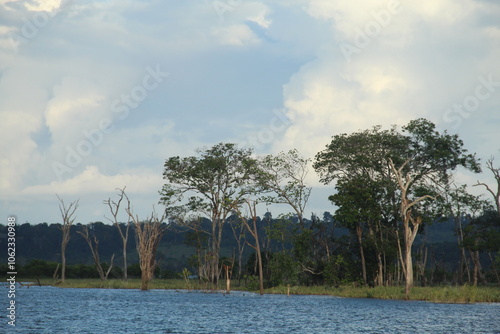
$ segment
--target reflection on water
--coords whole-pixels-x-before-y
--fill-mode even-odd
[[[16,295],[17,317],[15,329],[7,325],[6,311],[2,311],[0,330],[5,328],[11,333],[200,333],[368,333],[500,333],[500,304],[478,304],[472,305],[438,304],[422,302],[339,298],[327,296],[310,296],[258,295],[250,293],[233,292],[229,295],[210,293],[163,290],[153,290],[145,292],[137,290],[87,289],[66,289],[50,287],[19,288]],[[2,309],[6,310],[8,298],[2,298]]]

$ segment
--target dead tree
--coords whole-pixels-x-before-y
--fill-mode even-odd
[[[127,216],[127,221],[125,231],[123,231],[118,221],[118,215],[121,204],[124,198],[127,203],[126,212],[130,211],[130,201],[125,192],[125,187],[122,189],[117,189],[119,198],[117,202],[113,201],[109,198],[103,202],[108,206],[113,218],[112,219],[108,218],[107,219],[112,222],[114,226],[116,226],[120,235],[122,242],[123,268],[123,280],[127,280],[127,247],[129,232],[130,225],[130,220]]]
[[[155,212],[153,211],[150,217],[145,221],[141,221],[138,216],[133,214],[128,207],[127,212],[135,225],[136,247],[139,257],[139,263],[141,271],[141,290],[149,290],[149,284],[154,276],[154,272],[158,264],[156,257],[156,253],[158,245],[166,229],[162,224],[166,217],[164,214],[159,218]]]
[[[59,208],[62,218],[62,224],[60,228],[62,232],[61,251],[61,282],[64,283],[65,281],[66,257],[65,255],[66,247],[70,239],[70,230],[73,223],[76,218],[74,215],[77,208],[79,204],[79,200],[74,201],[69,204],[69,206],[66,206],[63,200],[57,195],[56,195],[60,203]]]
[[[485,187],[488,192],[492,195],[496,206],[497,211],[500,215],[500,168],[495,168],[493,165],[493,158],[490,158],[486,163],[487,168],[491,171],[497,183],[497,188],[495,192],[490,186],[489,187],[486,183],[482,183],[478,181],[475,185],[476,186],[481,185]]]
[[[110,265],[105,273],[100,262],[100,258],[98,250],[99,241],[95,234],[91,237],[89,234],[88,226],[84,225],[83,227],[83,231],[77,231],[85,240],[90,248],[95,265],[100,278],[103,281],[107,280],[113,266],[114,254],[112,256],[110,260]]]

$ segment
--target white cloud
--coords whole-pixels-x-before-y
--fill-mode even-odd
[[[26,3],[22,4],[29,10],[32,11],[43,11],[50,12],[59,9],[63,0],[35,0],[31,3]]]
[[[491,12],[498,11],[498,7],[466,0],[423,4],[402,2],[399,6],[394,7],[391,1],[366,1],[334,2],[323,0],[310,0],[306,11],[312,16],[322,20],[331,28],[331,38],[327,43],[317,47],[317,57],[302,67],[290,80],[284,90],[284,102],[288,115],[293,123],[288,129],[282,141],[276,143],[275,151],[290,146],[298,148],[306,155],[312,156],[326,145],[333,134],[356,131],[378,124],[388,127],[392,124],[402,125],[414,118],[425,117],[443,126],[444,101],[451,97],[452,101],[463,102],[465,81],[472,91],[478,75],[491,72],[497,67],[490,54],[484,52],[477,45],[497,55],[500,49],[498,43],[494,43],[491,36],[496,34],[497,26],[485,29],[470,23],[480,19],[488,5]],[[338,42],[350,43],[358,49],[347,60]],[[390,13],[393,8],[398,9],[385,25],[379,14],[383,11]],[[370,32],[370,24],[379,23],[379,33]],[[369,39],[365,44],[355,43],[364,39]],[[442,53],[448,55],[444,59]]]
[[[273,127],[279,127],[259,150],[277,152],[296,148],[305,156],[311,158],[329,142],[332,135],[382,125],[401,124],[418,117],[427,117],[444,129],[453,126],[443,119],[444,111],[473,93],[479,78],[492,74],[495,81],[500,81],[499,63],[500,7],[493,2],[475,1],[402,2],[399,11],[391,13],[391,0],[331,1],[327,0],[253,1],[229,1],[230,8],[218,13],[211,1],[184,2],[90,1],[85,2],[0,0],[0,21],[0,137],[0,188],[3,210],[24,215],[31,221],[52,220],[57,211],[55,192],[83,200],[88,210],[81,214],[82,222],[97,219],[96,207],[118,187],[125,186],[139,196],[147,211],[157,202],[164,159],[174,155],[193,156],[195,148],[237,138],[257,138]],[[468,148],[487,158],[497,150],[499,118],[500,86],[467,116],[456,130],[464,139]],[[103,118],[112,120],[113,130],[105,134],[85,157],[58,181],[52,167],[53,162],[65,163],[68,147],[76,150],[78,144],[88,139],[84,133],[96,129]],[[120,101],[143,82],[147,67],[156,68],[172,73],[122,119],[113,107],[113,102]],[[42,15],[44,11],[58,12],[30,38],[20,44],[16,52],[8,36],[10,32],[22,33],[26,21]],[[338,43],[348,43],[358,49],[347,59]],[[290,119],[278,118],[271,110],[283,110]],[[315,173],[311,170],[310,181],[317,184]],[[48,210],[47,197],[55,210]]]
[[[240,46],[250,45],[257,44],[261,41],[258,38],[247,25],[239,24],[240,25],[235,25],[219,27],[213,28],[212,34],[219,43],[223,45]]]
[[[83,172],[70,179],[62,181],[55,181],[45,185],[30,186],[24,189],[22,194],[27,195],[38,195],[51,194],[71,195],[76,196],[80,194],[84,195],[95,193],[106,193],[114,189],[126,187],[130,193],[149,193],[158,191],[162,182],[162,176],[149,170],[133,171],[126,171],[113,175],[105,175],[101,173],[98,167],[94,166],[87,166]]]

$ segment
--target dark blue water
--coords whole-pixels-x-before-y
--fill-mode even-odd
[[[340,298],[325,296],[310,296],[258,295],[250,293],[232,292],[229,296],[218,293],[189,292],[166,290],[153,290],[149,291],[109,289],[66,289],[50,287],[18,288],[16,295],[17,312],[16,327],[7,326],[6,296],[0,296],[2,308],[0,330],[6,333],[250,333],[396,333],[500,333],[500,304],[476,304],[472,305],[438,304],[423,302]]]

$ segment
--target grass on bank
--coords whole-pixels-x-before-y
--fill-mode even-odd
[[[410,300],[418,300],[443,303],[461,303],[500,302],[500,287],[477,287],[465,285],[461,286],[415,287],[411,291]],[[340,286],[342,287],[314,286],[279,286],[264,290],[266,294],[286,294],[305,295],[327,295],[350,298],[405,299],[403,286],[376,287],[372,288],[368,287]],[[95,288],[118,289],[140,289],[141,279],[130,279],[126,281],[115,279],[104,281],[97,279],[66,279],[65,283],[56,284],[52,279],[41,279],[40,284],[68,288]],[[150,289],[166,289],[183,290],[187,289],[202,290],[213,290],[212,284],[201,283],[196,280],[189,280],[189,287],[184,279],[154,279],[150,284]],[[232,290],[259,292],[251,289],[243,283],[239,286],[238,281],[232,281]],[[217,290],[225,290],[225,282],[221,281]],[[24,282],[36,282],[36,280],[20,280]]]
[[[413,287],[409,299],[443,303],[461,303],[500,302],[500,287],[476,287],[464,285],[466,286],[450,286],[428,287]],[[396,299],[400,300],[405,299],[404,286],[375,287],[373,288],[367,287],[362,287],[344,286],[338,287],[316,286],[310,287],[298,286],[294,286],[290,288],[290,294],[311,295],[330,295],[349,298],[366,298],[389,299]],[[288,287],[282,286],[266,289],[266,293],[271,293],[286,294]]]

